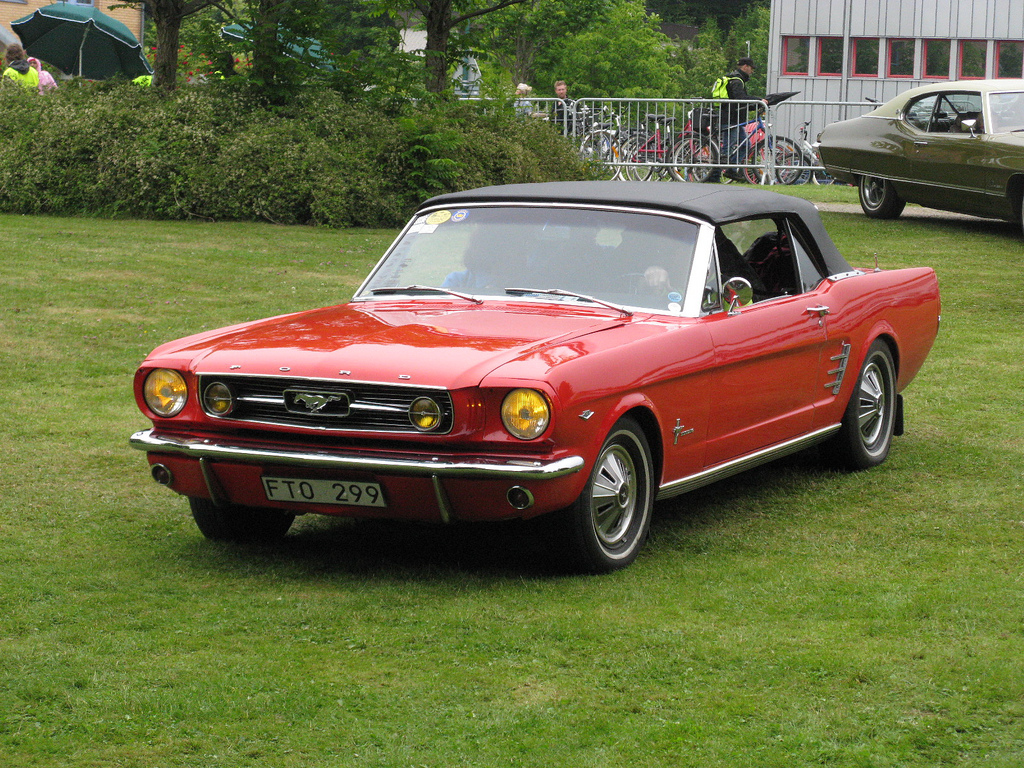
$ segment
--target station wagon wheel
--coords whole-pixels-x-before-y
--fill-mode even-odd
[[[223,541],[273,541],[281,538],[286,534],[294,519],[294,515],[273,509],[255,508],[229,504],[218,506],[208,499],[197,497],[189,497],[189,503],[193,517],[198,527],[207,539]]]
[[[610,572],[625,567],[635,560],[648,534],[654,499],[652,459],[648,442],[638,424],[630,418],[623,418],[614,427],[602,446],[585,489],[573,506],[564,511],[574,563],[583,570],[596,573]]]
[[[887,180],[866,175],[859,178],[859,197],[862,210],[869,218],[888,219],[897,218],[904,210],[906,203],[900,198],[892,184]]]
[[[850,469],[864,469],[878,465],[885,461],[891,446],[896,416],[896,374],[892,355],[887,344],[877,339],[869,349],[843,418],[841,428],[834,439],[836,457],[842,465]]]

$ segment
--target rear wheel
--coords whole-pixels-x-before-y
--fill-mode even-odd
[[[646,143],[648,139],[634,136],[629,138],[623,145],[621,157],[623,162],[628,164],[622,166],[622,178],[634,181],[648,181],[653,173],[653,166],[646,164]]]
[[[894,432],[897,404],[896,379],[895,367],[891,351],[884,341],[876,340],[869,349],[859,375],[856,387],[845,411],[840,430],[831,441],[835,457],[842,466],[851,469],[864,469],[879,465],[887,458]]]
[[[213,540],[230,541],[273,541],[284,537],[296,516],[273,509],[246,507],[231,504],[217,505],[208,499],[197,497],[189,497],[189,503],[193,517],[198,527],[205,537]]]
[[[719,149],[713,140],[696,132],[686,132],[677,146],[675,153],[675,162],[677,166],[681,166],[680,171],[683,179],[690,182],[705,183],[710,182],[715,171],[714,166],[719,163]]]
[[[585,489],[577,501],[561,513],[574,565],[585,571],[596,573],[606,573],[626,567],[635,560],[648,534],[654,502],[653,466],[648,441],[637,423],[628,417],[620,420],[611,431],[601,449]]]
[[[777,182],[785,185],[802,184],[808,182],[810,175],[810,171],[794,167],[807,164],[800,149],[793,140],[778,135],[775,140],[775,173]]]
[[[753,146],[746,159],[746,163],[748,167],[742,168],[742,173],[748,183],[758,185],[764,183],[767,179],[767,160],[769,152],[766,142],[762,141]]]
[[[904,211],[905,203],[898,195],[892,184],[887,180],[869,176],[861,176],[859,183],[859,197],[862,210],[868,217],[882,219],[891,219],[896,218]]]

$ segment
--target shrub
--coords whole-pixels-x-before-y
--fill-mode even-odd
[[[483,111],[478,105],[455,104],[409,107],[400,115],[384,114],[366,105],[348,103],[328,89],[304,92],[286,109],[273,109],[227,83],[182,88],[171,94],[126,83],[69,83],[44,96],[12,86],[0,88],[0,127],[6,140],[0,146],[0,212],[133,217],[165,219],[262,220],[290,224],[391,227],[401,224],[416,204],[429,195],[488,184],[587,178],[589,173],[569,144],[545,123],[517,120],[502,105]]]

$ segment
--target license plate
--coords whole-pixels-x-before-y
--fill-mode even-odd
[[[267,499],[273,501],[378,507],[386,507],[383,491],[379,484],[368,482],[344,481],[271,477],[263,477],[262,480]]]

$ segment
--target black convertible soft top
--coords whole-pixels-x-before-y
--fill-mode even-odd
[[[798,218],[816,243],[830,274],[841,274],[852,269],[836,248],[826,230],[814,205],[802,199],[752,187],[708,184],[654,182],[587,181],[583,182],[556,182],[485,187],[433,197],[422,204],[420,210],[439,207],[451,207],[471,203],[536,202],[604,205],[619,205],[683,213],[716,225],[753,217],[783,215]]]

